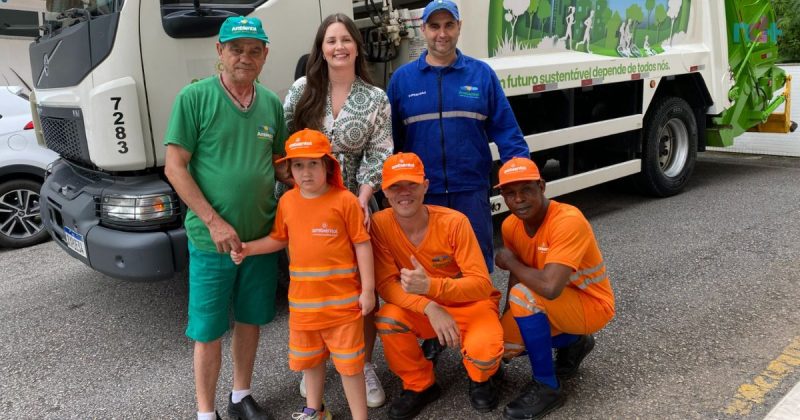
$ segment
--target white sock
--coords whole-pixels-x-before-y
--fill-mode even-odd
[[[212,411],[213,412],[197,412],[197,420],[216,420],[216,413]]]
[[[241,401],[241,400],[249,395],[251,395],[251,391],[250,389],[247,389],[243,390],[233,390],[231,395],[231,399],[234,404],[242,402]]]

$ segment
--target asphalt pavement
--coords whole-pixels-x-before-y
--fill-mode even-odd
[[[598,335],[596,349],[584,362],[578,376],[562,383],[568,402],[548,419],[652,419],[737,418],[761,419],[800,379],[800,352],[794,360],[794,345],[800,338],[800,160],[792,158],[702,153],[691,181],[684,193],[668,199],[648,198],[609,184],[559,198],[580,207],[591,221],[605,258],[617,299],[617,317]],[[186,319],[187,287],[185,274],[160,283],[130,283],[104,277],[65,255],[53,242],[21,250],[0,250],[0,409],[5,417],[17,419],[193,418],[195,413],[191,342],[183,335]],[[286,359],[288,333],[285,297],[276,320],[263,328],[253,385],[254,396],[283,420],[304,403],[297,390],[300,375],[289,370]],[[435,372],[445,391],[419,418],[500,418],[500,409],[483,416],[471,410],[467,397],[468,384],[458,353],[449,349],[440,359]],[[508,365],[501,406],[509,402],[529,377],[529,363],[521,357]],[[325,398],[336,418],[349,418],[341,386],[330,367]],[[400,392],[400,381],[387,369],[379,343],[376,353],[378,372],[390,399]],[[231,362],[226,352],[216,402],[223,415],[230,386]],[[498,288],[504,291],[508,276],[498,270],[493,277]],[[386,407],[370,410],[370,418],[386,418]]]

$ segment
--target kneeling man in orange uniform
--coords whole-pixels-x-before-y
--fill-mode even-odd
[[[544,194],[545,184],[534,161],[524,158],[513,158],[500,168],[498,188],[512,214],[502,224],[502,235],[505,248],[496,253],[495,262],[498,267],[510,271],[508,301],[511,310],[504,314],[502,321],[506,337],[506,360],[526,350],[531,363],[533,379],[504,409],[504,418],[512,420],[535,419],[560,406],[564,401],[558,379],[570,376],[576,372],[580,363],[594,347],[594,339],[591,334],[603,328],[615,315],[614,298],[603,259],[590,225],[580,210],[572,206],[547,199]],[[552,355],[552,348],[556,349],[555,362]]]
[[[499,402],[496,380],[503,374],[500,365],[503,353],[503,331],[498,314],[500,294],[492,285],[479,244],[468,220],[462,213],[443,207],[422,204],[429,185],[421,160],[414,153],[401,153],[392,156],[384,162],[382,188],[392,208],[375,213],[371,223],[377,290],[386,303],[377,313],[376,322],[389,368],[403,380],[403,391],[391,404],[389,414],[391,419],[410,419],[417,415],[426,405],[439,397],[440,389],[435,380],[433,364],[424,357],[416,339],[436,338],[449,348],[460,348],[470,381],[469,399],[473,407],[480,412],[492,411]]]

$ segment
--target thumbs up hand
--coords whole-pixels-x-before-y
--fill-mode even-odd
[[[401,284],[405,292],[412,294],[423,295],[428,293],[430,286],[430,281],[424,269],[417,259],[412,255],[410,258],[414,269],[401,268],[400,275]]]

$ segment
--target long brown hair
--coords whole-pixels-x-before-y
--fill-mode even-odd
[[[352,19],[341,13],[335,13],[325,18],[319,27],[306,65],[306,86],[296,105],[293,120],[294,130],[300,130],[307,128],[318,130],[322,129],[322,123],[324,114],[329,83],[328,65],[324,59],[322,51],[322,44],[328,27],[335,23],[342,23],[345,27],[356,44],[358,55],[355,62],[355,75],[368,84],[373,84],[367,68],[365,45],[361,34]]]

